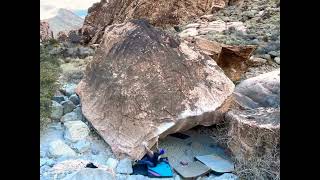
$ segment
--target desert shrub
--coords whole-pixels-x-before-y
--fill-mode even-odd
[[[58,87],[58,83],[57,82],[60,70],[59,65],[59,61],[58,63],[57,57],[53,56],[48,53],[48,49],[44,46],[41,46],[40,49],[40,125],[42,129],[48,122],[48,118],[50,115],[51,109],[51,99]]]

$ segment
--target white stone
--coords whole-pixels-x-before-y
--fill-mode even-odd
[[[186,37],[191,37],[199,35],[198,34],[198,30],[195,28],[189,28],[184,30],[178,35],[183,38]]]
[[[108,158],[106,165],[110,168],[114,170],[117,166],[119,162],[117,159],[112,158]]]
[[[85,139],[89,134],[90,131],[88,127],[84,122],[80,121],[68,121],[64,123],[64,125],[66,128],[65,134],[64,137],[65,139],[70,141],[73,142],[77,142],[77,141]]]
[[[196,28],[200,27],[200,24],[198,23],[193,23],[186,25],[186,29],[191,28]]]
[[[76,153],[66,144],[61,140],[55,140],[49,144],[49,155],[52,157],[57,158],[63,156],[67,157],[71,157],[76,156]]]

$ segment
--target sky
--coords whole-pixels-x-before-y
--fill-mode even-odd
[[[62,8],[67,9],[72,11],[81,17],[83,17],[84,18],[87,12],[87,9],[92,6],[92,4],[96,2],[100,2],[100,0],[40,0],[40,19],[47,19],[52,17],[55,16],[59,8]]]

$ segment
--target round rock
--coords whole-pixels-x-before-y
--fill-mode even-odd
[[[73,142],[77,142],[77,141],[85,139],[89,134],[90,131],[88,127],[84,122],[80,121],[68,121],[64,123],[66,129],[64,137],[65,139],[70,141]]]
[[[55,140],[49,144],[49,155],[52,157],[57,158],[63,156],[67,157],[71,157],[76,156],[76,153],[66,144],[61,140]]]

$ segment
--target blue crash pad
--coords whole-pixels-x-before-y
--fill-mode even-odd
[[[168,162],[164,161],[163,161],[159,163],[158,163],[156,167],[152,167],[148,166],[148,176],[151,177],[173,177],[173,173],[171,167]]]

